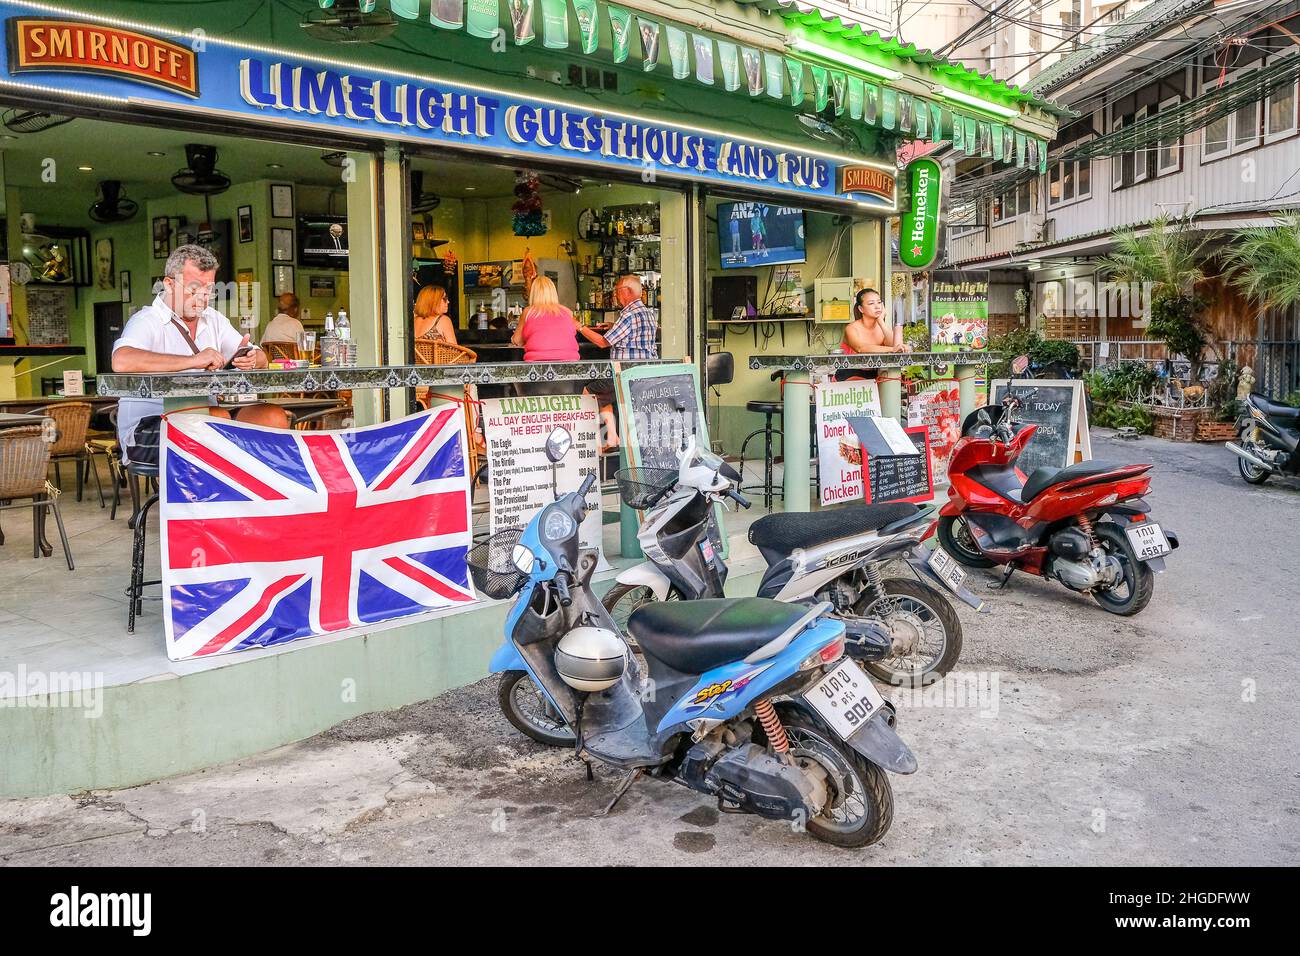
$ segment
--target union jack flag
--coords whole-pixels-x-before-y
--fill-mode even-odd
[[[162,432],[160,500],[163,580],[168,656],[176,660],[275,644],[475,600],[465,564],[471,533],[464,422],[457,406],[449,406],[380,425],[335,431],[301,432],[263,428],[200,415],[170,415]]]

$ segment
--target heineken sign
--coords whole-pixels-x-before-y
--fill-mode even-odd
[[[936,258],[941,187],[941,168],[933,159],[921,158],[910,164],[911,208],[903,214],[901,221],[899,249],[899,258],[905,266],[917,269],[925,268],[932,264]]]

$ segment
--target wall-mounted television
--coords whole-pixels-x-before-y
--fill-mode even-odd
[[[725,202],[717,206],[721,268],[749,268],[806,261],[805,240],[805,217],[804,210],[765,202]]]
[[[298,259],[300,267],[346,270],[348,266],[348,243],[349,237],[346,218],[335,216],[303,216],[298,219],[299,246]]]

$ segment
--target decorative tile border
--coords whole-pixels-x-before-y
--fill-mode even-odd
[[[997,361],[1000,357],[998,353],[965,351],[938,353],[906,353],[842,354],[815,356],[799,355],[761,354],[751,355],[749,362],[750,369],[782,369],[802,371],[851,369],[865,370],[922,366],[932,368],[950,365],[983,365]]]
[[[149,399],[224,395],[330,391],[370,388],[400,388],[426,386],[511,384],[544,381],[583,381],[613,378],[613,364],[607,361],[586,361],[574,363],[490,363],[372,367],[336,367],[280,370],[145,374],[101,374],[97,380],[98,394],[108,396]],[[620,362],[621,367],[662,364],[662,361]]]

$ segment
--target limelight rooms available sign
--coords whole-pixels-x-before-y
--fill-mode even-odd
[[[239,118],[388,139],[431,142],[501,155],[585,164],[640,173],[650,167],[663,175],[752,187],[797,196],[848,199],[881,210],[894,211],[897,193],[892,169],[888,164],[740,137],[701,127],[655,121],[421,75],[403,74],[366,65],[316,61],[309,56],[232,44],[222,39],[159,27],[156,35],[124,30],[91,15],[68,14],[57,21],[33,16],[49,9],[12,0],[0,3],[0,13],[10,25],[5,67],[9,86],[38,87],[55,92],[196,112],[207,118]],[[48,33],[22,38],[25,23]],[[57,48],[59,62],[40,61]],[[842,168],[851,167],[852,175],[842,184]]]

